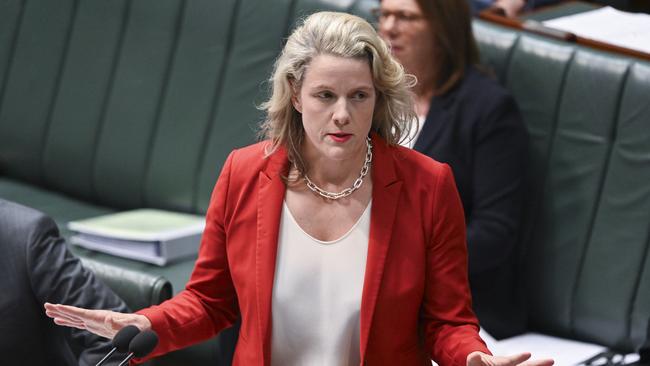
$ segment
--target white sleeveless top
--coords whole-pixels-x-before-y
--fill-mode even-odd
[[[272,348],[271,357],[273,366],[315,365],[330,366],[356,365],[360,364],[360,311],[370,229],[370,203],[354,226],[339,239],[332,241],[319,241],[302,230],[284,202],[279,232],[277,258],[272,300]]]

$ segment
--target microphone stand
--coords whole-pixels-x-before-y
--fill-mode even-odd
[[[134,359],[134,353],[132,352],[131,351],[128,355],[118,366],[123,366],[128,365],[128,363],[133,357]]]
[[[110,352],[105,355],[95,366],[100,366],[109,358],[114,354],[117,349],[116,347],[113,347]]]

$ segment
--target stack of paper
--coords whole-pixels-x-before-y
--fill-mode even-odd
[[[632,49],[647,53],[650,53],[650,15],[646,14],[625,12],[617,10],[611,7],[604,7],[599,9],[562,17],[542,22],[545,26],[556,29],[569,32],[581,37],[595,40],[618,46]]]
[[[510,356],[526,352],[530,352],[533,359],[545,359],[550,358],[555,361],[554,365],[559,366],[571,366],[584,365],[584,361],[588,360],[593,357],[608,351],[607,347],[600,345],[551,336],[538,333],[527,333],[498,341],[489,335],[485,330],[481,329],[480,335],[494,355],[499,356]],[[639,354],[629,354],[627,355],[618,355],[616,358],[617,364],[624,365],[638,361]],[[599,365],[602,363],[593,363]]]
[[[139,209],[82,220],[73,221],[68,224],[69,229],[75,233],[70,240],[72,244],[122,257],[138,260],[163,266],[172,261],[191,256],[197,253],[200,240],[204,227],[204,217],[194,215],[151,209]]]

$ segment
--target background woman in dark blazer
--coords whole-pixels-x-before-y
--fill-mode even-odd
[[[515,101],[498,83],[478,69],[479,56],[472,32],[469,9],[466,1],[446,0],[383,0],[378,13],[380,34],[391,44],[393,53],[409,72],[417,77],[418,83],[414,90],[416,94],[416,107],[421,126],[416,137],[409,143],[414,149],[451,166],[464,207],[467,226],[470,282],[475,310],[482,326],[495,337],[502,338],[523,332],[525,324],[525,314],[516,294],[515,257],[521,222],[525,165],[527,149],[527,134]]]

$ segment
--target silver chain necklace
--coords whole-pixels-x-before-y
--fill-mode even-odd
[[[346,197],[350,195],[355,191],[361,187],[364,178],[367,174],[369,170],[372,159],[372,145],[371,141],[368,136],[366,140],[367,146],[367,152],[366,157],[359,176],[355,181],[351,187],[347,188],[340,192],[330,192],[322,189],[312,182],[306,174],[305,174],[304,178],[306,182],[307,187],[312,191],[317,194],[323,197],[331,200],[335,200]]]

